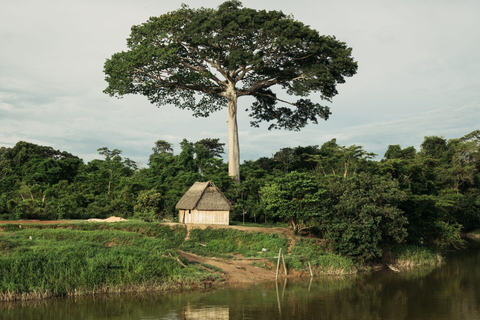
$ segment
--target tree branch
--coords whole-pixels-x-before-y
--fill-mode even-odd
[[[238,96],[249,95],[250,95],[263,88],[267,88],[278,83],[278,80],[276,79],[262,79],[253,84],[250,89],[241,91],[239,89],[239,93]]]
[[[269,97],[277,101],[278,101],[288,104],[292,106],[296,106],[295,104],[285,100],[277,98],[276,96],[270,94],[262,93],[258,93],[264,96]]]
[[[207,58],[202,58],[205,62],[209,64],[214,68],[226,79],[232,82],[233,82],[233,79],[229,76],[227,72],[220,67],[220,61],[217,62],[219,63],[215,63],[213,60],[205,59]],[[189,44],[181,43],[181,45],[185,48],[190,50],[194,52],[199,56],[201,56],[201,55],[197,48],[187,45]],[[219,58],[216,60],[220,60]]]
[[[134,68],[134,70],[145,75],[147,77],[160,82],[160,84],[154,84],[155,88],[160,88],[164,87],[171,88],[177,88],[187,90],[191,90],[196,91],[203,92],[208,94],[219,95],[219,92],[210,87],[206,87],[203,85],[195,85],[185,84],[177,82],[170,82],[163,79],[159,77],[137,68]],[[150,86],[153,85],[144,81],[137,77],[134,77],[136,81],[146,86]]]

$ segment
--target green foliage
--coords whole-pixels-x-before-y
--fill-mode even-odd
[[[164,140],[159,140],[155,142],[155,146],[152,149],[153,153],[150,155],[148,163],[150,165],[152,162],[153,158],[159,155],[166,155],[173,156],[173,145],[170,143]]]
[[[317,31],[278,11],[261,11],[245,8],[237,1],[229,1],[219,6],[217,10],[204,8],[192,9],[186,6],[158,17],[152,17],[144,24],[132,27],[132,33],[127,41],[128,51],[114,54],[105,64],[104,70],[108,84],[105,92],[111,95],[141,94],[157,105],[173,104],[192,110],[195,116],[205,116],[226,106],[229,87],[235,88],[235,96],[252,95],[256,100],[250,111],[255,126],[261,121],[278,121],[270,127],[297,129],[305,126],[309,120],[317,123],[317,118],[327,118],[330,112],[328,108],[315,103],[308,99],[301,99],[291,104],[293,108],[275,106],[280,101],[270,88],[275,85],[285,89],[288,94],[304,96],[311,92],[320,92],[323,99],[329,100],[337,94],[336,84],[345,82],[345,78],[356,74],[357,65],[351,56],[351,49],[333,37],[319,35]],[[198,93],[201,98],[197,101]]]
[[[295,241],[295,245],[292,246],[290,254],[286,256],[287,263],[295,269],[299,270],[308,268],[307,262],[310,262],[311,266],[317,268],[315,269],[323,274],[348,274],[356,272],[356,267],[353,259],[334,253],[328,252],[324,245],[318,243],[318,240],[312,239],[302,238]]]
[[[442,249],[446,249],[450,247],[454,247],[458,249],[465,247],[466,243],[461,237],[462,226],[458,223],[450,224],[444,221],[435,221],[434,225],[435,231],[438,235],[435,239],[436,246]]]
[[[4,295],[31,294],[59,296],[76,293],[127,289],[133,287],[155,286],[168,284],[173,285],[181,278],[184,283],[196,283],[210,275],[195,267],[183,268],[175,258],[179,254],[169,248],[180,245],[178,241],[173,241],[176,237],[169,238],[162,233],[170,228],[144,224],[131,224],[110,226],[94,224],[77,224],[66,226],[77,230],[57,229],[51,225],[42,228],[26,229],[21,228],[11,229],[9,233],[0,233],[0,249],[4,254],[0,255],[0,292]],[[131,229],[144,228],[149,235],[121,230],[124,226]],[[170,229],[167,233],[176,233],[181,229]],[[101,230],[106,228],[118,229],[109,231]],[[185,236],[184,230],[178,235]],[[151,236],[156,232],[156,237]]]
[[[137,198],[137,203],[134,208],[135,217],[149,222],[161,219],[160,213],[161,214],[163,207],[163,200],[161,194],[152,189],[153,190],[144,190],[140,192]]]
[[[389,246],[399,243],[443,249],[464,246],[458,234],[480,228],[480,143],[478,132],[474,131],[460,138],[447,140],[437,137],[427,137],[418,154],[413,147],[389,146],[383,161],[373,161],[372,155],[358,146],[339,146],[334,138],[320,146],[282,148],[273,156],[243,162],[241,185],[234,184],[226,171],[226,164],[218,157],[223,150],[223,144],[217,139],[203,139],[196,142],[182,141],[180,154],[174,155],[169,142],[158,140],[149,167],[139,169],[117,149],[100,148],[101,158],[85,164],[78,158],[66,152],[21,141],[11,148],[0,148],[0,219],[74,219],[105,218],[112,215],[130,218],[135,215],[146,220],[169,219],[176,216],[175,205],[194,182],[212,180],[224,193],[234,207],[231,217],[232,222],[270,226],[280,223],[290,223],[297,231],[306,227],[318,231],[317,235],[329,240],[329,250],[364,261],[380,258]]]
[[[304,173],[293,172],[282,177],[277,178],[261,189],[261,201],[266,205],[265,209],[268,214],[283,221],[287,221],[293,226],[295,234],[311,221],[317,219],[320,215],[320,209],[323,205],[325,197],[326,190],[320,187],[317,181],[311,175]]]
[[[352,49],[332,36],[321,36],[317,31],[279,11],[268,11],[243,8],[240,1],[227,1],[215,9],[202,8],[193,10],[184,4],[180,9],[150,19],[141,25],[131,27],[131,36],[127,40],[128,51],[115,53],[105,62],[104,71],[108,85],[104,92],[112,96],[120,97],[127,94],[140,94],[146,97],[150,102],[159,106],[173,104],[183,109],[190,109],[195,116],[207,117],[213,112],[228,107],[229,133],[234,151],[229,153],[230,175],[239,182],[239,167],[240,163],[237,121],[237,98],[250,95],[255,101],[250,108],[251,125],[257,128],[262,121],[271,122],[269,129],[276,128],[299,130],[310,122],[317,123],[319,119],[328,119],[330,112],[329,106],[323,106],[307,98],[311,93],[318,93],[320,99],[330,101],[338,92],[336,87],[357,72],[357,64],[351,55]],[[278,98],[276,92],[303,97],[294,102]]]
[[[433,136],[426,136],[423,143],[421,145],[421,153],[426,156],[432,157],[437,159],[441,159],[445,157],[448,149],[447,148],[447,141],[443,137]]]
[[[439,252],[430,248],[410,245],[398,245],[393,247],[392,253],[394,258],[397,265],[410,267],[417,266],[426,266],[437,265],[441,260]]]
[[[322,145],[320,149],[309,157],[317,163],[317,171],[325,176],[330,175],[340,175],[344,177],[364,171],[368,170],[368,166],[371,159],[377,155],[367,152],[360,146],[353,145],[349,147],[341,146],[337,144],[336,139],[332,139]]]
[[[57,229],[68,229],[64,235],[68,236],[68,230],[85,231],[119,231],[133,233],[143,235],[147,237],[157,238],[156,242],[161,241],[164,248],[171,248],[178,247],[183,241],[186,235],[186,229],[182,226],[173,226],[173,227],[151,223],[148,223],[136,221],[125,221],[127,222],[111,223],[96,223],[88,222],[72,223],[50,224],[6,224],[4,227],[6,232],[13,232],[20,231],[25,228],[34,230]]]
[[[384,158],[387,159],[412,159],[416,156],[416,151],[414,147],[408,147],[404,149],[402,149],[400,145],[389,145],[387,150],[385,153]]]
[[[403,213],[397,206],[402,201],[406,200],[406,194],[399,189],[398,182],[390,178],[371,175],[362,173],[348,178],[334,179],[328,180],[326,186],[329,191],[329,197],[330,203],[323,207],[320,227],[328,240],[332,241],[332,247],[339,253],[346,256],[353,257],[361,261],[367,261],[380,258],[382,254],[382,247],[389,244],[402,243],[405,239],[407,234],[405,226],[408,222]]]
[[[228,257],[232,253],[239,253],[247,257],[256,257],[254,256],[271,257],[277,255],[280,248],[285,252],[288,246],[288,239],[282,236],[275,234],[269,234],[254,232],[246,232],[230,229],[217,229],[207,228],[205,229],[194,229],[190,231],[190,239],[183,245],[187,250],[201,255],[210,256]],[[267,249],[266,253],[261,252],[263,248]]]

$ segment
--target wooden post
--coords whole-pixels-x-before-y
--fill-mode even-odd
[[[287,270],[285,262],[284,256],[282,253],[282,257],[284,269],[285,275],[287,275]]]
[[[311,277],[313,277],[313,274],[310,262],[308,262],[308,264],[310,272]]]
[[[276,288],[277,298],[277,302],[278,306],[279,314],[281,314],[281,305],[279,296],[278,281],[276,281]]]
[[[287,283],[287,278],[284,279],[284,284],[282,294],[282,301],[284,298],[284,296]]]
[[[276,280],[278,280],[278,275],[280,263],[281,252],[281,248],[280,247],[277,263],[276,276]]]

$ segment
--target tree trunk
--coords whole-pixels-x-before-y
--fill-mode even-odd
[[[228,116],[227,120],[228,126],[228,152],[229,172],[229,176],[238,184],[240,184],[240,168],[239,170],[240,162],[239,140],[238,137],[237,114],[237,96],[233,87],[232,89],[227,92],[228,108]]]

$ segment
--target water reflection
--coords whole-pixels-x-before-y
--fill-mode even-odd
[[[422,269],[399,273],[387,271],[361,276],[337,278],[315,278],[311,283],[309,279],[301,281],[282,280],[276,283],[259,284],[248,289],[234,288],[224,288],[209,292],[197,292],[181,294],[162,294],[116,295],[48,300],[42,301],[0,304],[0,318],[5,320],[68,319],[102,320],[107,319],[121,320],[140,319],[323,319],[327,320],[346,319],[392,319],[396,320],[417,319],[438,319],[442,320],[459,319],[480,319],[480,269],[476,267],[480,264],[480,249],[476,249],[457,253],[447,259],[447,263],[439,268]]]
[[[229,320],[229,308],[221,306],[202,306],[201,308],[197,308],[189,304],[188,304],[181,314],[181,316],[179,319],[205,320],[209,319],[222,320]]]

